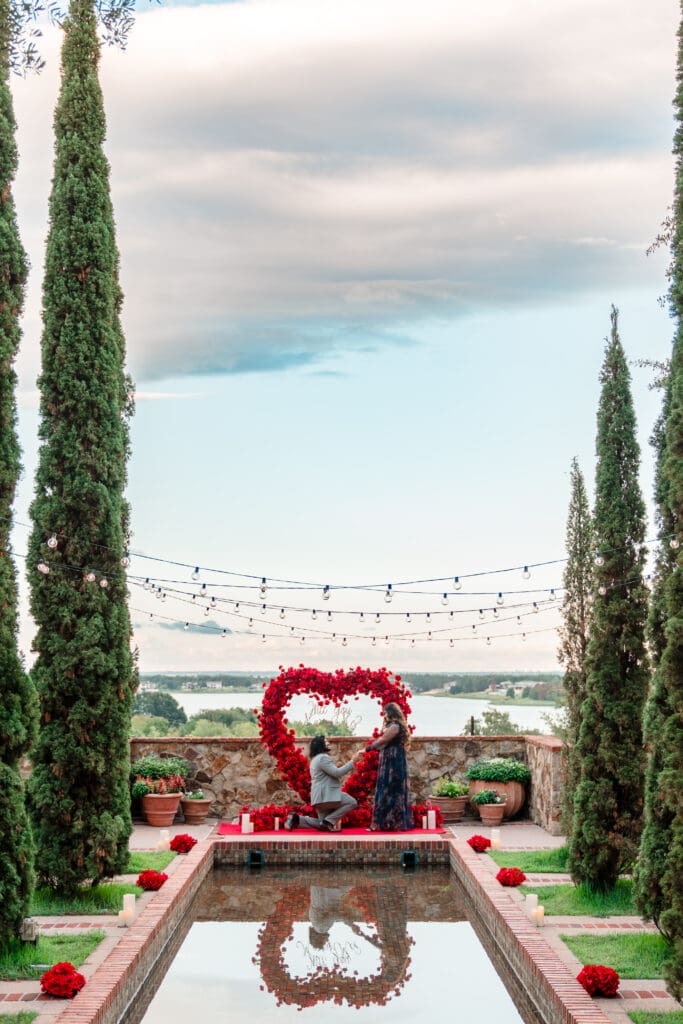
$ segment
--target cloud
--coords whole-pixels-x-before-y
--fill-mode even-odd
[[[224,631],[229,636],[233,631],[208,617],[205,622],[200,624],[189,622],[187,624],[187,630],[183,621],[174,621],[161,619],[155,616],[151,624],[156,628],[172,632],[183,632],[208,636],[213,636]],[[149,617],[146,621],[139,619],[132,622],[133,630],[140,630],[145,628],[150,625]]]
[[[643,255],[663,216],[671,192],[670,111],[678,11],[672,0],[624,8],[615,1],[561,0],[549,6],[493,0],[482,9],[451,0],[372,0],[244,0],[240,3],[156,8],[139,13],[126,53],[106,52],[102,70],[125,301],[124,317],[131,367],[137,379],[156,381],[186,373],[333,372],[341,355],[416,342],[424,319],[457,317],[486,307],[547,301],[600,287],[640,283],[660,273]],[[39,128],[47,135],[56,86],[54,39],[50,67],[41,80],[18,83],[15,91],[21,132],[21,203],[34,263],[39,270],[50,156]],[[36,297],[28,321],[35,326]]]

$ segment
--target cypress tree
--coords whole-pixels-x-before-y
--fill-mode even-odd
[[[630,870],[637,855],[642,823],[644,758],[641,717],[648,687],[648,670],[645,640],[648,595],[643,581],[645,509],[638,482],[639,452],[628,368],[618,333],[618,312],[612,306],[611,327],[601,374],[601,392],[598,414],[596,490],[594,521],[595,541],[600,553],[587,656],[586,696],[581,709],[581,724],[576,749],[581,778],[576,793],[570,855],[570,868],[574,881],[604,891],[613,888],[621,871]]]
[[[12,19],[9,0],[0,0],[0,947],[18,934],[22,919],[27,915],[33,879],[33,849],[18,764],[20,757],[28,751],[35,737],[36,709],[35,691],[23,668],[17,649],[17,590],[15,568],[9,552],[13,502],[20,469],[20,453],[16,429],[16,375],[13,366],[20,338],[19,317],[22,309],[27,269],[27,262],[19,237],[11,188],[17,166],[14,117],[9,82]]]
[[[28,565],[32,611],[37,625],[35,677],[40,705],[40,729],[28,791],[37,847],[36,866],[41,881],[67,893],[89,878],[94,881],[122,870],[127,862],[127,842],[131,831],[128,732],[136,677],[131,653],[125,570],[129,512],[124,497],[132,386],[124,371],[124,341],[119,321],[121,301],[114,222],[109,190],[109,168],[103,152],[105,120],[98,74],[99,48],[92,0],[72,0],[63,43],[61,89],[55,115],[55,158],[43,294],[40,448]]]
[[[560,630],[559,660],[566,667],[563,681],[566,697],[566,775],[562,798],[562,816],[564,833],[570,835],[572,830],[574,797],[580,774],[576,748],[579,731],[581,707],[586,695],[586,657],[593,590],[595,545],[590,510],[583,475],[575,457],[572,461],[570,476],[571,492],[566,531],[567,561],[564,576],[563,624]]]

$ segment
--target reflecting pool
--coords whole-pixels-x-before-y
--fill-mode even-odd
[[[513,1024],[523,1021],[467,918],[455,883],[448,869],[420,869],[410,874],[394,868],[367,870],[304,869],[282,870],[264,868],[253,872],[225,869],[212,872],[198,896],[191,925],[143,1018],[144,1024],[185,1024],[192,1020],[287,1024],[304,1014],[314,1018],[314,1006],[329,1020],[424,1022],[425,1013],[452,1012],[461,1020]]]

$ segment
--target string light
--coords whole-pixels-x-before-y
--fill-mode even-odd
[[[56,535],[52,534],[47,541],[47,545],[50,550],[55,550],[58,546],[58,540]]]
[[[261,609],[260,610],[262,615],[265,615],[267,610],[267,607],[265,603],[261,605]]]
[[[249,618],[248,623],[248,627],[249,629],[253,628],[253,618]]]
[[[221,638],[224,639],[227,637],[227,630],[225,629],[223,629],[221,634]]]
[[[522,578],[525,580],[529,580],[531,576],[530,570],[529,570],[528,566],[525,565],[522,574]]]
[[[267,590],[267,586],[266,577],[262,577],[260,587],[260,591],[261,595],[265,595]]]
[[[599,552],[597,552],[595,558],[595,565],[600,567],[604,565],[605,560],[603,555]]]
[[[361,611],[359,615],[359,621],[362,625],[363,624],[365,623],[365,619],[364,612]]]
[[[485,618],[483,609],[480,608],[479,611],[478,616],[480,621],[483,621],[484,619]]]
[[[431,623],[431,613],[429,612],[427,612],[425,617],[426,621],[427,624]]]
[[[379,613],[378,612],[375,616],[375,623],[378,624],[381,622],[381,618]]]
[[[280,620],[284,620],[286,616],[285,617],[285,612],[284,608],[281,608],[280,611],[279,616]]]
[[[188,631],[189,629],[189,622],[186,621],[183,627],[184,631]]]
[[[120,560],[120,563],[123,568],[127,568],[128,567],[130,563],[130,559],[128,555],[124,555]]]
[[[486,641],[487,646],[491,646],[491,638],[487,636]]]
[[[671,549],[677,550],[680,546],[680,542],[678,538],[674,537],[669,541],[669,545]]]
[[[384,599],[386,603],[391,603],[392,599],[392,584],[388,584],[385,594]]]
[[[261,642],[265,644],[267,641],[267,639],[266,634],[262,634],[261,641]]]
[[[199,566],[195,566],[195,567],[191,575],[191,579],[194,581],[198,581],[200,574],[200,570]]]
[[[90,571],[85,574],[85,579],[87,583],[91,583],[95,582],[96,578],[96,573]],[[149,588],[151,590],[151,584]]]
[[[538,602],[533,602],[533,612],[537,614],[539,611],[539,607],[537,603]]]
[[[447,606],[449,601],[448,594],[447,592],[444,592],[442,596],[441,603],[442,605]]]
[[[549,593],[549,600],[551,601],[555,601],[556,599],[556,593],[554,589],[551,589]]]
[[[330,596],[330,589],[328,585],[324,585],[322,595],[323,600],[329,600]]]
[[[317,611],[314,609],[313,608],[311,615],[311,619],[314,621],[318,620],[317,619]]]
[[[598,592],[601,596],[605,596],[607,592],[607,588],[602,583],[598,588]]]
[[[108,581],[106,578],[102,578],[99,584],[102,589],[105,589],[109,586]]]
[[[462,589],[462,584],[459,577],[455,575],[453,584],[454,590],[459,591]]]
[[[406,612],[406,620],[409,624],[412,621],[411,614],[409,611],[407,614]]]
[[[328,611],[327,614],[327,619],[328,623],[333,621],[333,616],[331,611]]]
[[[499,592],[496,601],[497,605],[502,606],[504,602],[503,592]]]
[[[49,566],[44,562],[39,562],[36,567],[37,571],[44,575],[48,575],[50,571]]]
[[[208,617],[210,613],[210,609],[208,605],[205,609],[204,613],[205,617]]]
[[[212,596],[211,600],[210,605],[212,609],[215,609],[217,605],[216,598]]]
[[[347,646],[347,639],[345,636],[342,640],[342,646],[345,647]]]
[[[453,648],[454,646],[454,641],[452,637],[449,641],[449,647]]]

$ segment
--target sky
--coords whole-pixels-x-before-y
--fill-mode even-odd
[[[652,521],[652,454],[648,441],[661,399],[638,360],[667,358],[673,324],[659,299],[666,290],[667,251],[647,253],[671,204],[674,69],[678,5],[673,1],[565,0],[474,5],[451,0],[241,0],[229,3],[140,5],[126,51],[104,50],[101,67],[124,305],[128,367],[138,388],[127,493],[132,507],[130,609],[141,670],[269,670],[300,661],[327,669],[358,664],[416,671],[553,670],[556,658],[571,458],[577,456],[592,495],[599,377],[612,303],[620,310],[620,333],[631,368],[642,458],[641,483]],[[20,162],[15,191],[21,234],[32,264],[18,367],[20,431],[25,470],[16,507],[15,549],[21,578],[37,451],[41,279],[52,163],[52,116],[59,86],[59,29],[46,27],[40,45],[47,62],[43,73],[13,82]],[[23,587],[20,641],[30,663],[32,628]],[[141,587],[146,576],[167,592],[163,601]],[[523,580],[520,567],[554,562]]]

